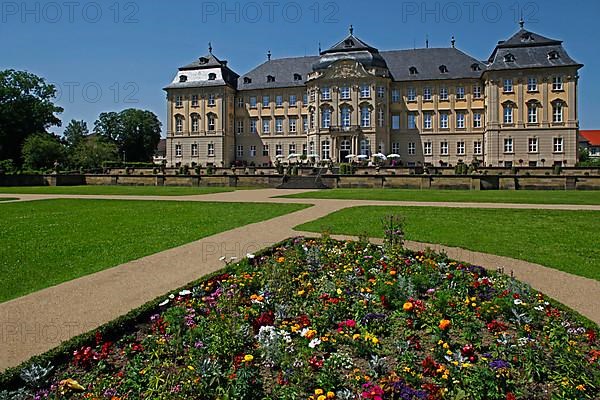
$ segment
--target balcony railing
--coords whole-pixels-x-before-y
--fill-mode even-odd
[[[330,126],[329,128],[329,132],[333,134],[353,134],[361,132],[362,130],[361,126],[357,125],[352,125],[348,126]]]

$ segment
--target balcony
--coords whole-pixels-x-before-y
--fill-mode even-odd
[[[357,125],[352,125],[350,126],[330,126],[329,129],[329,133],[332,135],[338,135],[342,136],[347,135],[356,135],[361,134],[362,130],[361,126]]]

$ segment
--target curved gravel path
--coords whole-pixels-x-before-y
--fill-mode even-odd
[[[0,304],[0,371],[17,365],[35,355],[50,350],[71,337],[94,329],[167,292],[223,267],[220,257],[243,257],[247,254],[272,245],[287,237],[303,235],[292,229],[297,225],[320,218],[343,208],[368,205],[480,208],[508,208],[600,211],[600,206],[472,203],[438,203],[342,200],[324,200],[273,198],[280,195],[304,192],[300,190],[285,191],[269,189],[192,196],[170,197],[152,196],[49,195],[18,195],[19,201],[29,201],[62,198],[79,198],[220,202],[302,203],[314,206],[293,213],[228,231],[90,275],[86,276]],[[516,278],[525,282],[600,324],[600,282],[566,273],[526,261],[432,244],[408,242],[407,247],[414,249],[432,248],[446,251],[451,258],[484,266],[491,269],[503,268],[508,273],[513,270]],[[0,194],[0,198],[16,196]],[[305,236],[315,236],[313,232]]]

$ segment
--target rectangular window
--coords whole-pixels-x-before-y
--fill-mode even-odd
[[[244,106],[244,98],[242,97],[238,97],[237,102],[238,100],[238,108],[243,108]]]
[[[441,87],[440,90],[439,95],[439,99],[442,101],[447,101],[448,99],[448,88],[446,87]]]
[[[263,157],[269,157],[269,145],[265,145],[267,144],[263,145],[263,148],[262,153]]]
[[[308,104],[308,96],[307,94],[303,94],[303,106],[307,106]]]
[[[192,107],[198,107],[199,103],[199,99],[198,95],[192,95],[192,99],[191,104]]]
[[[341,87],[340,91],[340,95],[342,100],[347,100],[351,98],[351,91],[350,87],[344,86],[346,87]]]
[[[416,129],[416,115],[412,113],[408,113],[410,114],[407,114],[407,128],[410,129]]]
[[[328,87],[322,87],[321,90],[321,99],[324,100],[331,100],[331,95],[330,88]]]
[[[400,152],[400,143],[396,142],[393,142],[392,145],[392,153],[395,154],[399,154]]]
[[[424,129],[432,129],[433,121],[433,117],[431,113],[427,112],[428,113],[424,113]]]
[[[341,121],[342,127],[350,127],[351,125],[351,109],[345,106],[341,108]]]
[[[282,107],[283,105],[283,96],[281,95],[277,95],[276,98],[276,106],[278,107]]]
[[[194,114],[192,117],[192,132],[199,132],[199,128],[200,122],[199,118],[197,114]]]
[[[481,86],[477,85],[474,85],[473,88],[473,97],[476,99],[480,99],[482,96],[482,90]]]
[[[456,90],[456,96],[457,100],[461,100],[465,99],[465,88],[463,87],[457,87]]]
[[[527,91],[530,92],[536,92],[538,91],[537,78],[533,77],[529,77],[527,82]]]
[[[176,96],[175,99],[175,106],[176,108],[180,108],[183,107],[183,97],[181,96]]]
[[[557,102],[553,104],[553,122],[556,123],[562,123],[563,121],[563,105],[561,102]]]
[[[504,139],[504,153],[513,153],[513,139],[511,138],[508,138]]]
[[[473,114],[473,127],[476,128],[481,128],[482,124],[482,114],[478,112],[477,112]]]
[[[283,155],[283,151],[282,144],[276,144],[276,154],[274,155],[278,156],[282,156]]]
[[[242,145],[239,145],[237,146],[236,157],[241,158],[244,156],[244,149]]]
[[[241,134],[244,133],[244,121],[242,120],[238,120],[237,123],[237,134]]]
[[[371,96],[370,91],[370,86],[368,85],[361,85],[360,88],[360,97],[363,98],[368,98]]]
[[[400,130],[400,115],[392,115],[392,130]]]
[[[324,109],[323,109],[321,114],[322,118],[322,122],[321,127],[326,129],[330,127],[331,123],[331,110],[327,108],[326,108]]]
[[[446,113],[441,113],[440,116],[440,128],[443,129],[448,129],[449,125],[448,120],[449,122],[449,115]]]
[[[511,79],[505,79],[503,89],[504,93],[512,93],[513,91],[513,80]]]
[[[385,96],[385,87],[383,87],[379,86],[377,89],[377,97],[380,98],[384,98]]]
[[[535,104],[529,104],[528,107],[528,123],[531,124],[536,124],[538,121],[537,105]]]
[[[503,120],[505,124],[512,124],[513,122],[513,109],[512,105],[506,105],[504,108],[504,116]]]
[[[529,138],[528,141],[528,149],[529,153],[538,153],[538,138]]]
[[[458,141],[457,144],[457,155],[465,155],[465,142],[463,141]]]
[[[254,96],[253,96],[249,98],[250,109],[251,108],[256,108],[257,106],[257,98]]]
[[[215,155],[215,150],[214,145],[213,143],[209,143],[207,146],[207,155],[210,157],[214,157]]]
[[[424,155],[431,156],[432,154],[432,148],[433,150],[432,142],[425,142],[424,145]]]
[[[292,133],[296,133],[297,131],[297,118],[295,117],[290,117],[289,120],[289,132]]]
[[[303,128],[303,132],[308,132],[309,128],[308,122],[308,118],[307,116],[303,116],[302,118]]]
[[[322,159],[325,160],[329,160],[330,158],[330,142],[328,141],[323,141],[322,144]]]
[[[213,94],[209,94],[208,101],[208,106],[214,106],[216,104],[215,95]]]
[[[264,95],[262,101],[262,107],[264,108],[268,108],[270,104],[270,96],[266,95]]]
[[[198,152],[198,144],[195,144],[195,143],[191,145],[191,153],[192,157],[197,157],[199,155]]]
[[[456,114],[456,128],[459,129],[464,129],[465,127],[465,114],[461,112],[460,112]]]
[[[216,127],[216,123],[215,116],[212,114],[208,116],[208,131],[215,131]]]
[[[369,127],[371,126],[371,122],[370,121],[371,115],[370,111],[368,107],[363,107],[361,110],[361,126],[364,127]]]
[[[430,87],[425,87],[423,90],[423,100],[426,101],[431,101],[432,99],[432,91]]]
[[[308,154],[308,147],[306,143],[305,142],[302,146],[302,155],[307,156]]]
[[[440,154],[443,155],[448,155],[449,153],[449,149],[448,142],[444,141],[440,143]]]
[[[297,105],[297,96],[295,95],[290,95],[289,100],[289,107],[296,107]]]
[[[385,115],[383,109],[379,109],[378,114],[378,125],[379,127],[383,127],[385,122]]]
[[[276,119],[276,133],[283,133],[283,118],[279,117],[277,118]]]
[[[290,155],[292,154],[296,154],[296,145],[295,143],[291,143],[288,148],[289,152],[288,154]]]
[[[414,142],[409,142],[408,145],[408,155],[415,155],[416,153],[416,143]]]
[[[481,155],[482,153],[482,142],[480,141],[475,141],[473,144],[474,154],[477,155]]]
[[[262,133],[265,134],[269,134],[270,132],[270,120],[268,119],[263,119],[263,126]]]
[[[407,95],[407,101],[411,102],[416,101],[416,89],[414,88],[408,88]]]
[[[255,145],[251,145],[250,148],[249,154],[252,158],[256,157],[257,151],[256,147]]]
[[[178,144],[176,144],[175,147],[175,153],[176,157],[182,157],[183,153],[182,152],[182,145]]]
[[[250,120],[250,133],[257,133],[257,120],[253,118],[253,119]]]
[[[559,137],[553,139],[553,151],[556,153],[562,153],[563,151],[563,138]]]
[[[552,82],[552,90],[556,91],[560,91],[563,90],[563,81],[562,76],[554,76]]]
[[[393,89],[392,92],[392,102],[395,103],[399,103],[400,101],[400,90],[396,89]]]

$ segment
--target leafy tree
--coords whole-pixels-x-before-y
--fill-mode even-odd
[[[86,122],[82,120],[80,121],[75,120],[71,120],[63,133],[64,138],[66,141],[69,148],[74,148],[78,146],[85,138],[89,133]]]
[[[71,157],[71,162],[76,166],[88,169],[100,168],[104,161],[118,161],[118,150],[117,145],[112,142],[108,141],[97,135],[90,135],[83,140],[73,149]]]
[[[109,140],[117,144],[120,154],[128,161],[139,161],[143,162],[150,161],[160,140],[161,130],[161,124],[157,116],[150,111],[135,109],[127,109],[119,113],[111,112],[101,114],[95,124],[94,132]]]
[[[54,114],[64,111],[61,107],[56,106],[53,102],[56,95],[56,88],[52,85],[46,83],[44,79],[28,72],[11,70],[2,70],[0,74],[0,159],[13,159],[19,166],[22,161],[21,150],[26,139],[33,134],[46,131],[52,126],[60,126],[61,122]]]
[[[29,136],[25,141],[23,145],[22,152],[23,160],[26,167],[36,170],[53,168],[55,162],[64,162],[65,150],[64,145],[60,142],[58,138],[48,133],[40,133]]]

